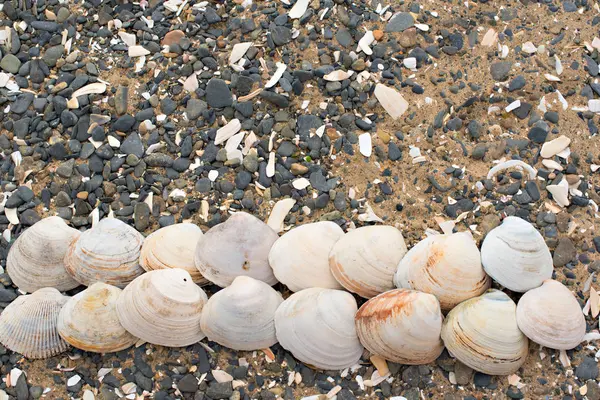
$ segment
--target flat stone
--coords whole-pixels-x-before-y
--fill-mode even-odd
[[[512,66],[512,62],[508,61],[502,61],[491,64],[490,68],[490,72],[494,80],[501,82],[505,81],[508,79]]]
[[[227,84],[224,80],[213,78],[208,82],[206,90],[206,100],[209,106],[216,108],[230,107],[233,103],[233,100],[231,92]]]
[[[5,71],[13,74],[17,74],[21,65],[21,61],[15,56],[11,54],[6,54],[0,61],[0,68]]]
[[[553,263],[555,267],[562,267],[564,266],[575,258],[577,254],[577,251],[573,243],[570,238],[566,237],[561,237],[558,242],[558,244],[554,252],[553,259]]]
[[[405,12],[401,12],[393,17],[387,24],[385,28],[385,32],[402,32],[410,27],[414,26],[414,19],[410,13]]]

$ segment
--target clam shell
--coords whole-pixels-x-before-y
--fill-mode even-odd
[[[116,287],[101,282],[97,282],[68,300],[61,310],[58,319],[58,332],[63,339],[74,347],[82,350],[100,353],[116,352],[132,346],[138,339],[126,331],[120,323],[115,309],[115,305],[122,290]]]
[[[322,222],[310,223],[292,229],[279,238],[274,244],[269,254],[269,262],[276,278],[294,292],[311,287],[320,287],[334,289],[339,289],[343,288],[334,277],[330,270],[329,263],[329,255],[334,245],[345,233],[335,222],[323,221]]]
[[[195,266],[194,255],[196,247],[203,234],[199,227],[190,223],[183,223],[167,226],[159,229],[145,238],[141,251],[139,262],[141,267],[147,271],[169,268],[178,268],[185,269],[191,276],[194,282],[202,285],[208,283]]]
[[[278,235],[266,224],[250,214],[243,212],[236,212],[226,221],[211,228],[201,239],[198,243],[195,254],[195,263],[201,274],[207,279],[217,285],[223,287],[230,285],[237,276],[249,276],[272,285],[278,282],[268,261],[269,252],[274,242],[278,239]]]
[[[480,253],[475,242],[470,233],[465,232],[429,236],[415,245],[400,262],[394,278],[394,283],[399,287],[414,289],[435,295],[438,299],[443,311],[449,311],[461,302],[484,293],[491,286],[491,280],[483,270],[480,259]]]
[[[492,375],[507,375],[513,373],[525,362],[528,351],[528,338],[518,329],[516,317],[516,304],[504,293],[498,290],[491,289],[482,295],[465,301],[454,308],[447,316],[442,325],[441,337],[450,353],[463,363],[475,370]]]
[[[140,250],[144,239],[142,235],[124,222],[114,218],[106,218],[98,222],[96,226],[82,233],[77,240],[72,242],[65,257],[65,266],[68,273],[80,283],[88,286],[96,282],[102,282],[122,288],[144,272],[139,263]]]
[[[523,292],[540,286],[543,281],[552,277],[553,267],[552,256],[541,234],[535,229],[533,225],[517,217],[506,217],[501,225],[490,231],[484,240],[481,249],[481,256],[483,267],[487,274],[504,287],[517,292]]]
[[[553,280],[546,280],[540,287],[530,290],[522,296],[518,303],[516,312],[517,322],[520,329],[529,339],[543,346],[560,350],[568,350],[578,346],[586,332],[586,322],[578,302],[569,289],[560,282]]]
[[[299,360],[314,367],[326,370],[335,370],[347,368],[357,363],[361,356],[363,348],[358,339],[354,322],[354,316],[357,310],[356,300],[350,293],[338,290],[321,288],[309,288],[293,294],[280,305],[275,314],[275,324],[277,338],[282,347],[289,351]]]
[[[330,268],[336,280],[348,290],[365,298],[369,298],[394,288],[393,277],[398,264],[408,251],[401,232],[392,226],[365,226],[349,232],[336,242],[329,256]]]
[[[266,283],[246,276],[240,276],[235,278],[231,285],[218,292],[211,297],[203,308],[200,322],[202,330],[210,340],[232,349],[249,351],[267,348],[278,342],[275,334],[274,313],[283,301],[282,295]]]
[[[57,329],[58,314],[69,298],[61,294],[58,290],[49,287],[40,289],[29,295],[21,296],[8,305],[0,315],[0,341],[5,347],[26,357],[35,359],[51,357],[67,350],[69,346],[60,336]]]
[[[356,330],[362,345],[372,353],[394,362],[402,364],[415,365],[426,364],[435,360],[441,353],[444,347],[440,337],[442,322],[442,316],[439,302],[434,295],[406,289],[396,289],[381,294],[371,299],[362,305],[355,316]]]
[[[7,271],[14,284],[23,291],[31,293],[43,287],[53,287],[60,291],[67,291],[79,286],[79,283],[70,276],[65,269],[64,258],[71,241],[80,235],[79,231],[68,226],[63,219],[57,216],[52,216],[39,221],[23,232],[15,241],[11,247],[7,257]]]
[[[207,301],[207,297],[203,290],[193,282],[189,273],[182,269],[175,268],[151,271],[138,277],[123,290],[116,303],[116,309],[119,320],[123,327],[131,334],[149,343],[172,347],[183,347],[197,342],[205,337],[200,328],[200,317],[203,306]]]

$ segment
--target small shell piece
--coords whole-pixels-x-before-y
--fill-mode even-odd
[[[433,362],[441,353],[444,347],[440,337],[442,322],[442,315],[439,302],[434,295],[406,289],[396,289],[381,294],[371,299],[362,305],[355,316],[356,328],[360,341],[371,353],[400,364],[418,365]]]
[[[294,292],[311,287],[320,287],[334,289],[339,289],[343,288],[334,277],[329,268],[329,255],[334,245],[344,234],[343,230],[335,223],[330,221],[310,223],[292,229],[279,238],[274,244],[269,254],[269,260],[277,280],[283,283]]]
[[[190,223],[180,223],[161,228],[146,237],[143,244],[140,255],[140,265],[144,270],[149,271],[167,268],[179,268],[184,269],[190,273],[194,282],[202,285],[208,283],[195,266],[194,255],[196,247],[203,234],[199,227]]]
[[[226,221],[211,228],[201,239],[196,247],[195,260],[196,266],[204,277],[218,286],[225,287],[231,284],[236,277],[242,275],[249,276],[272,285],[278,283],[268,260],[269,252],[274,242],[278,239],[278,235],[266,224],[250,214],[243,212],[236,212]]]
[[[327,370],[337,370],[347,368],[357,363],[361,356],[363,348],[358,339],[354,322],[354,317],[357,311],[356,299],[349,293],[344,291],[321,288],[309,288],[293,294],[280,305],[275,314],[275,324],[277,338],[282,347],[289,351],[299,360],[316,368]]]
[[[120,323],[116,314],[115,305],[122,290],[114,286],[103,283],[97,282],[68,300],[60,312],[58,320],[58,332],[64,340],[73,346],[82,350],[100,353],[116,352],[132,346],[138,339],[126,331]]]
[[[435,295],[439,300],[443,311],[449,311],[461,302],[484,293],[491,286],[491,281],[481,266],[480,253],[475,242],[470,233],[466,232],[458,233],[429,236],[415,245],[400,262],[393,280],[397,287],[410,288]]]
[[[16,240],[11,247],[7,257],[7,272],[16,286],[23,291],[31,293],[43,287],[53,287],[60,291],[67,291],[79,286],[79,283],[70,276],[65,269],[64,259],[71,241],[80,235],[79,231],[68,226],[63,219],[57,216],[52,216],[41,220],[23,232]]]
[[[516,315],[519,328],[531,340],[543,346],[560,350],[568,350],[578,346],[586,332],[586,322],[578,302],[569,289],[561,283],[552,279],[544,281],[541,286],[525,293],[518,302]]]
[[[528,340],[519,329],[516,318],[516,304],[504,293],[498,290],[492,289],[482,295],[465,301],[450,311],[443,323],[441,335],[447,350],[463,363],[477,371],[492,375],[507,375],[513,373],[525,362],[528,351]]]
[[[277,309],[283,301],[282,295],[266,283],[247,276],[240,276],[235,278],[231,285],[223,289],[212,296],[202,310],[201,323],[201,329],[209,339],[231,349],[249,351],[267,348],[277,343],[274,321],[274,316]]]
[[[174,268],[151,271],[138,277],[123,290],[116,303],[116,309],[119,320],[124,328],[133,335],[149,343],[172,347],[181,347],[195,343],[205,337],[200,328],[200,317],[202,309],[208,299],[203,290],[193,282],[188,272],[182,269]]]
[[[484,270],[497,282],[510,290],[518,292],[524,292],[540,286],[544,280],[551,278],[553,270],[552,256],[542,236],[532,224],[520,218],[510,216],[505,218],[501,225],[490,231],[484,240],[481,249],[481,257]]]
[[[105,218],[98,222],[96,226],[82,233],[77,240],[72,242],[65,257],[65,266],[68,273],[80,283],[88,286],[96,282],[102,282],[122,288],[144,272],[139,263],[140,250],[144,239],[142,235],[129,225],[115,218]]]
[[[366,226],[347,232],[334,246],[329,257],[331,271],[338,282],[348,290],[366,298],[370,298],[386,291],[394,288],[393,277],[398,264],[407,251],[402,233],[397,229],[391,226]]]
[[[31,359],[47,358],[59,354],[67,350],[69,346],[60,336],[57,327],[58,316],[61,309],[70,297],[64,296],[57,290],[53,288],[42,288],[29,295],[21,296],[16,299],[6,307],[0,316],[0,342],[9,349]]]

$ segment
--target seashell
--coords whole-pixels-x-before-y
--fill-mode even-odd
[[[115,309],[115,305],[122,290],[116,287],[101,282],[97,282],[68,300],[59,313],[57,329],[60,335],[65,341],[74,347],[82,350],[100,353],[116,352],[127,348],[136,343],[138,339],[126,331],[119,321]]]
[[[378,101],[386,111],[394,120],[399,118],[403,114],[407,111],[409,104],[399,92],[393,88],[386,86],[382,84],[378,83],[375,89],[374,94]]]
[[[266,88],[270,88],[276,85],[279,81],[283,75],[287,68],[287,65],[283,63],[277,62],[277,68],[273,75],[265,85],[264,87]]]
[[[302,17],[307,10],[309,5],[310,0],[298,0],[289,12],[288,15],[290,19],[298,19]]]
[[[330,254],[329,259],[331,271],[338,282],[348,290],[365,298],[369,298],[394,288],[393,278],[397,265],[408,251],[401,232],[392,226],[365,226],[349,232],[336,242]]]
[[[272,285],[278,282],[268,261],[268,255],[272,245],[278,239],[278,235],[266,224],[250,214],[243,212],[236,212],[227,221],[213,227],[202,237],[197,246],[195,256],[196,266],[204,277],[219,286],[225,287],[231,284],[235,277],[242,275],[249,276]]]
[[[0,315],[0,341],[5,347],[26,357],[35,359],[51,357],[67,350],[69,346],[60,336],[57,329],[57,323],[59,312],[70,297],[64,296],[54,288],[47,287],[40,289],[29,295],[21,296],[8,305]]]
[[[343,230],[335,223],[330,221],[323,221],[314,223],[305,224],[288,231],[275,242],[269,254],[269,262],[278,281],[284,284],[291,290],[295,292],[308,288],[317,287],[336,289],[344,289],[334,277],[329,266],[329,255],[334,245],[344,234]]]
[[[82,233],[79,238],[71,243],[64,260],[67,272],[76,280],[82,284],[88,286],[96,282],[102,282],[122,288],[144,272],[139,263],[140,250],[144,239],[142,235],[133,228],[118,219],[112,218],[105,218],[97,223],[94,227]]]
[[[101,94],[105,92],[107,87],[106,83],[100,82],[96,82],[87,85],[78,89],[72,93],[71,98],[76,98],[80,96],[92,94]]]
[[[429,236],[415,245],[400,262],[393,280],[397,287],[410,288],[435,295],[439,300],[442,310],[448,311],[463,301],[483,293],[491,286],[491,280],[484,271],[481,264],[480,253],[475,242],[470,233],[466,232]]]
[[[203,308],[200,323],[201,329],[209,339],[231,349],[249,351],[267,348],[277,343],[274,321],[274,316],[277,309],[283,301],[283,296],[266,283],[247,276],[237,276],[231,285],[218,292],[211,297]]]
[[[219,145],[225,142],[231,137],[239,132],[241,128],[241,124],[239,119],[233,119],[224,126],[218,129],[215,139],[215,145]]]
[[[498,283],[512,291],[523,292],[540,286],[544,280],[552,278],[553,264],[550,252],[541,234],[529,223],[517,217],[505,217],[503,223],[489,232],[483,242],[481,249],[481,258],[484,270]]]
[[[323,79],[327,81],[342,81],[350,78],[354,73],[355,72],[351,70],[349,71],[337,70],[332,72],[331,72],[323,76]]]
[[[280,305],[275,314],[276,336],[281,346],[292,353],[299,360],[316,368],[327,370],[338,370],[350,367],[358,362],[363,352],[363,348],[358,339],[354,322],[354,316],[357,311],[356,299],[349,293],[344,291],[321,288],[309,288],[293,294]]]
[[[191,275],[193,282],[200,284],[205,284],[209,282],[203,277],[195,266],[194,257],[194,252],[197,244],[203,234],[199,227],[190,223],[180,223],[161,228],[146,237],[141,249],[139,263],[142,268],[147,271],[168,268],[180,268],[185,270]]]
[[[374,354],[396,363],[414,365],[426,364],[434,361],[441,353],[444,347],[440,337],[443,318],[438,300],[433,295],[407,289],[396,289],[381,294],[369,300],[361,306],[355,317],[356,328],[360,341],[367,350]]]
[[[441,337],[446,347],[458,360],[477,371],[492,375],[507,375],[513,373],[525,362],[528,351],[528,340],[518,328],[516,317],[516,304],[504,293],[498,290],[492,289],[482,295],[465,301],[454,308],[447,316],[442,325]]]
[[[203,290],[193,282],[189,273],[182,269],[174,268],[151,271],[140,276],[133,281],[123,290],[116,303],[116,311],[121,324],[131,334],[149,343],[172,347],[183,347],[197,342],[205,336],[200,328],[200,317],[202,309],[208,299]]]
[[[63,219],[57,216],[52,216],[39,221],[23,232],[15,241],[11,247],[7,257],[7,272],[16,286],[23,291],[31,293],[43,287],[53,287],[60,291],[67,291],[79,286],[79,283],[70,276],[65,269],[64,258],[69,246],[70,242],[81,235],[79,231],[68,226]]]
[[[542,285],[525,293],[518,302],[516,313],[517,322],[520,329],[529,339],[545,347],[561,350],[568,350],[577,346],[582,340],[586,332],[586,322],[578,302],[569,289],[561,283],[555,280],[549,279],[544,281]]]

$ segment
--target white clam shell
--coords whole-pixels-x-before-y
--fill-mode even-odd
[[[277,343],[274,321],[274,316],[277,309],[283,301],[282,295],[266,283],[246,276],[240,276],[235,278],[231,285],[219,291],[210,298],[202,310],[201,323],[201,329],[209,339],[231,349],[249,351],[267,348]]]
[[[532,224],[517,217],[510,216],[504,219],[501,225],[490,231],[484,240],[481,249],[481,258],[484,269],[493,279],[503,286],[513,291],[523,292],[540,286],[544,280],[551,278],[553,269],[552,256],[542,236]]]
[[[70,297],[64,296],[57,290],[53,288],[42,288],[29,295],[21,296],[8,305],[0,315],[0,341],[5,347],[26,357],[35,359],[51,357],[67,350],[69,346],[60,336],[57,329],[58,316],[61,309]]]
[[[519,328],[531,340],[543,346],[560,350],[568,350],[578,346],[586,332],[586,322],[580,306],[576,299],[568,288],[561,283],[551,279],[546,281],[539,287],[531,290],[524,294],[518,302],[516,315]]]
[[[479,251],[475,242],[470,233],[466,232],[461,232],[452,234],[432,235],[422,240],[413,247],[400,262],[393,280],[397,287],[410,288],[435,295],[439,300],[442,310],[449,311],[462,301],[480,295],[490,287],[491,281],[482,268]]]
[[[528,338],[518,329],[516,317],[516,304],[504,293],[498,290],[491,289],[482,295],[465,301],[450,311],[443,323],[441,337],[450,353],[463,363],[475,370],[492,375],[507,375],[513,373],[525,362],[528,351]]]
[[[343,230],[335,223],[330,221],[321,221],[323,222],[309,223],[292,229],[279,238],[274,244],[269,254],[269,262],[278,281],[284,284],[291,290],[295,292],[312,287],[320,287],[334,289],[339,289],[343,288],[334,277],[330,270],[329,263],[329,255],[334,245],[344,234]]]
[[[393,277],[398,264],[408,250],[401,232],[392,226],[366,226],[348,232],[334,245],[329,258],[331,271],[338,282],[348,290],[365,298],[369,298],[394,288]]]
[[[438,300],[433,295],[407,289],[396,289],[381,294],[371,299],[362,305],[355,316],[356,328],[360,341],[367,350],[388,360],[401,364],[418,365],[433,362],[443,351],[444,346],[440,336],[443,318]]]
[[[23,232],[16,240],[11,247],[7,257],[7,272],[16,286],[23,291],[31,293],[43,287],[53,287],[60,291],[67,291],[79,286],[78,282],[69,275],[65,269],[64,258],[70,243],[80,235],[79,231],[68,226],[63,219],[57,216],[52,216],[41,220]]]
[[[142,235],[129,225],[115,218],[105,218],[98,222],[96,226],[82,233],[77,240],[72,242],[65,257],[65,266],[68,273],[80,283],[88,286],[96,282],[102,282],[122,288],[144,272],[139,265],[140,250],[144,239]]]
[[[266,224],[250,214],[243,212],[239,212],[234,214],[226,221],[211,228],[199,241],[195,253],[195,263],[201,274],[207,279],[217,285],[223,287],[230,285],[237,276],[243,275],[252,277],[272,285],[278,283],[268,262],[268,254],[274,242],[278,239],[278,235]]]
[[[321,288],[309,288],[293,294],[280,305],[275,314],[275,324],[277,338],[282,347],[289,351],[300,361],[316,368],[327,370],[337,370],[347,368],[357,363],[361,356],[363,348],[358,339],[355,328],[354,319],[357,309],[356,301],[350,293],[338,290]]]
[[[119,320],[125,329],[133,335],[149,343],[172,347],[183,347],[197,342],[205,336],[200,328],[200,318],[202,309],[208,299],[203,290],[193,282],[188,272],[182,269],[173,268],[152,271],[139,276],[123,290],[116,303],[116,309]]]
[[[122,290],[114,286],[103,283],[97,282],[68,300],[61,310],[58,319],[58,331],[62,338],[74,347],[82,350],[100,353],[116,352],[127,348],[135,344],[138,339],[126,331],[124,327],[119,322],[115,307],[118,298]]]

